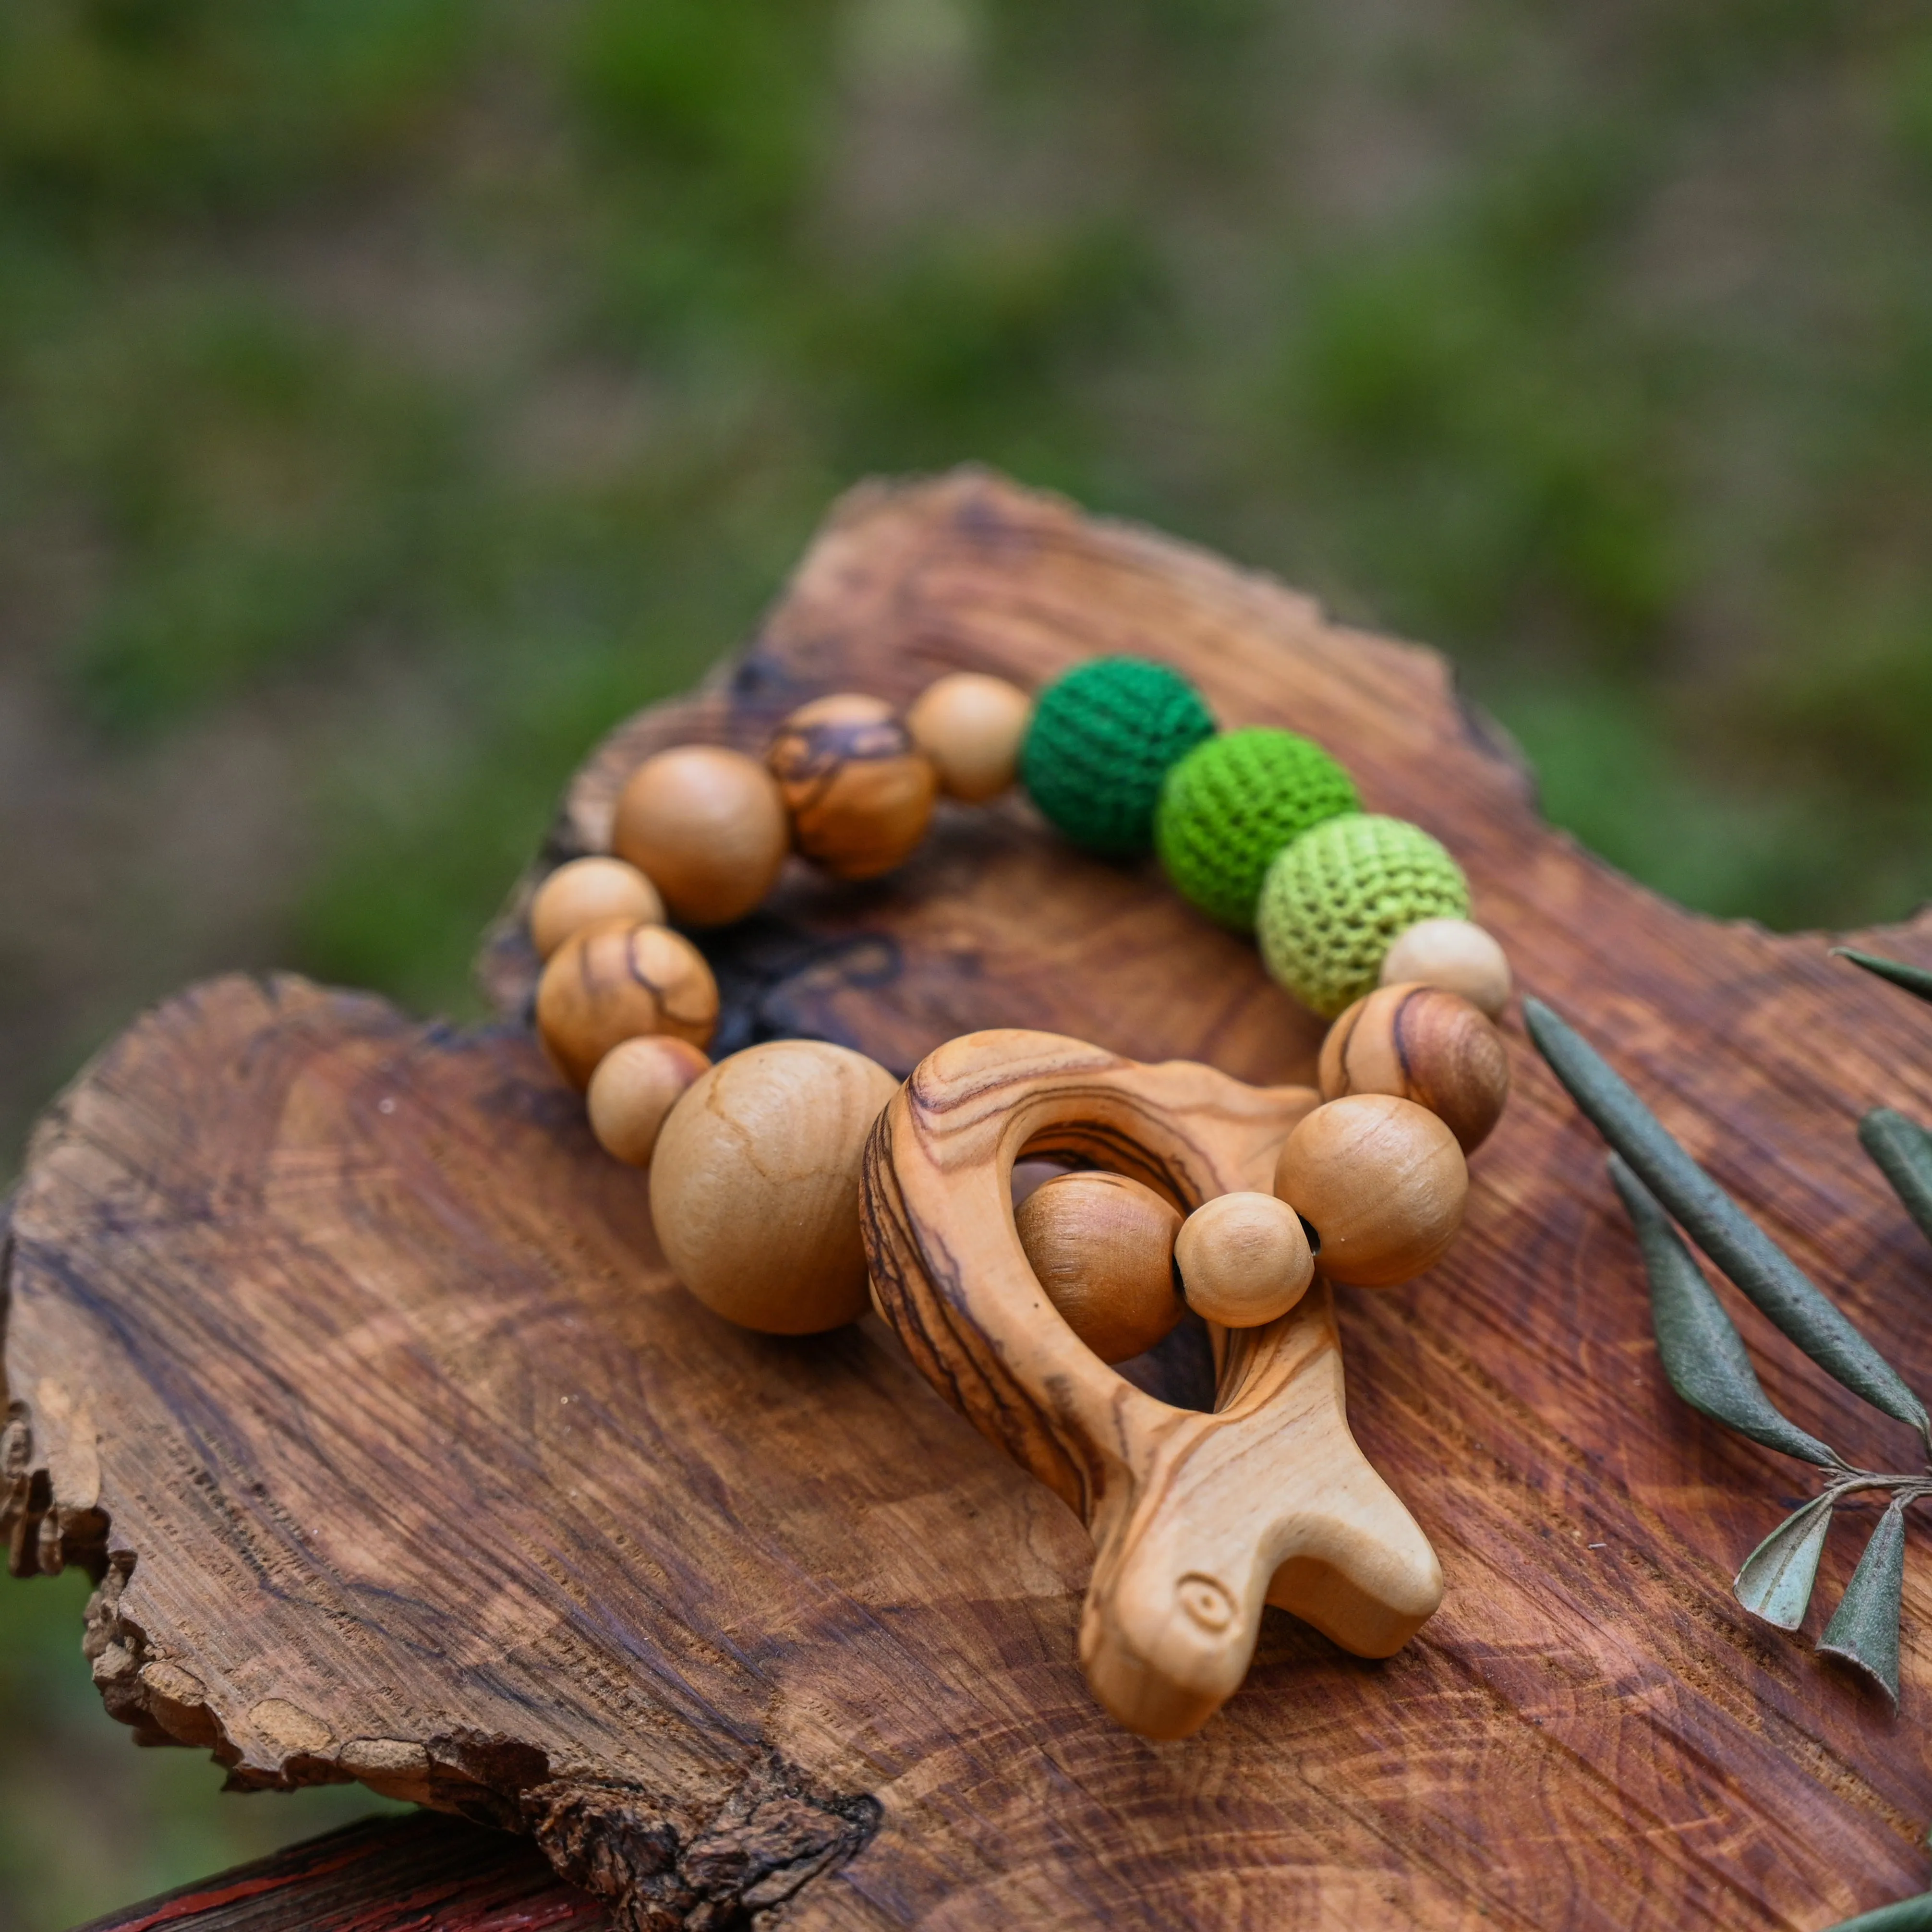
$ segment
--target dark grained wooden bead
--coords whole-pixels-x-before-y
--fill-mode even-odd
[[[1398,983],[1364,996],[1339,1016],[1328,1031],[1318,1062],[1318,1081],[1324,1101],[1361,1093],[1396,1095],[1427,1108],[1448,1126],[1466,1156],[1483,1142],[1499,1118],[1506,1102],[1510,1078],[1508,1054],[1496,1026],[1468,1000],[1443,988]]]
[[[872,697],[846,693],[820,698],[798,709],[782,725],[771,746],[768,762],[790,818],[793,842],[799,851],[842,878],[862,879],[879,875],[902,863],[916,848],[928,827],[938,788],[938,772],[886,704]]]
[[[718,992],[709,966],[690,941],[668,927],[619,920],[596,923],[571,936],[548,961],[538,984],[536,1016],[539,1037],[553,1062],[574,1085],[585,1088],[603,1056],[626,1039],[668,1034],[701,1048],[709,1045],[718,1011]]]

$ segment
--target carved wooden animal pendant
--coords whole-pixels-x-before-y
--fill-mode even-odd
[[[1004,1029],[956,1038],[926,1058],[879,1118],[867,1150],[863,1196],[867,1252],[877,1303],[928,1378],[976,1425],[1082,1514],[1097,1551],[1078,1640],[1081,1664],[1096,1698],[1123,1725],[1149,1738],[1180,1738],[1198,1729],[1240,1684],[1252,1658],[1264,1601],[1294,1612],[1355,1654],[1384,1657],[1400,1648],[1437,1608],[1443,1586],[1434,1551],[1404,1506],[1363,1456],[1346,1424],[1340,1350],[1328,1285],[1319,1278],[1294,1310],[1262,1328],[1211,1330],[1219,1374],[1214,1413],[1180,1409],[1139,1390],[1082,1344],[1048,1300],[1022,1249],[1010,1204],[1011,1170],[1019,1157],[1070,1156],[1131,1174],[1190,1211],[1205,1199],[1238,1189],[1266,1190],[1283,1138],[1318,1097],[1304,1088],[1254,1088],[1198,1064],[1141,1065],[1060,1035]]]

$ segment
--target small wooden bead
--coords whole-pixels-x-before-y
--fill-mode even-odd
[[[933,763],[944,793],[964,802],[982,802],[1007,790],[1015,782],[1020,752],[1032,715],[1033,701],[1028,694],[1004,680],[979,674],[958,671],[940,678],[922,692],[906,714],[905,725],[914,742]]]
[[[1508,1054],[1496,1028],[1463,996],[1433,986],[1396,984],[1385,987],[1358,1000],[1336,1019],[1326,1036],[1318,1062],[1318,1081],[1324,1101],[1360,1093],[1396,1094],[1429,1108],[1448,1126],[1466,1156],[1484,1140],[1503,1111],[1510,1083]]]
[[[875,877],[901,864],[917,847],[929,823],[938,782],[935,768],[883,700],[848,693],[821,698],[800,707],[786,720],[773,740],[768,761],[790,818],[792,840],[797,850],[839,877],[856,880]]]
[[[728,923],[754,910],[774,884],[789,850],[789,832],[784,805],[770,772],[745,754],[722,747],[695,745],[674,748],[647,759],[632,774],[619,797],[613,827],[613,850],[648,876],[676,918],[700,927]]]
[[[860,1167],[868,1134],[899,1084],[884,1068],[852,1050],[824,1042],[786,1040],[752,1047],[718,1062],[674,1106],[661,1132],[650,1170],[650,1204],[658,1238],[673,1270],[694,1295],[716,1312],[742,1326],[778,1335],[813,1334],[856,1320],[868,1306],[868,1279],[860,1232]]]
[[[1272,1194],[1237,1191],[1210,1199],[1186,1219],[1176,1239],[1174,1253],[1186,1304],[1205,1318],[1229,1328],[1253,1328],[1275,1320],[1298,1304],[1313,1279],[1314,1264],[1306,1234],[1294,1209]]]
[[[583,928],[562,944],[547,964],[538,985],[536,1024],[544,1047],[560,1072],[580,1088],[586,1086],[603,1056],[624,1040],[644,1035],[668,1034],[701,1048],[709,1043],[718,1010],[718,993],[709,966],[690,941],[664,926],[611,920]]]
[[[705,1052],[685,1040],[665,1034],[625,1040],[604,1055],[591,1076],[586,1096],[588,1116],[593,1133],[604,1149],[619,1160],[639,1167],[648,1167],[664,1120],[679,1099],[712,1064]]]
[[[1383,986],[1413,982],[1438,987],[1462,995],[1492,1020],[1500,1019],[1511,994],[1512,978],[1508,958],[1500,944],[1484,928],[1466,920],[1439,916],[1420,921],[1399,935],[1384,956],[1379,976]]]
[[[1467,1192],[1467,1167],[1454,1135],[1436,1115],[1412,1101],[1394,1096],[1360,1094],[1329,1102],[1312,1112],[1289,1136],[1278,1157],[1273,1190],[1313,1228],[1317,1266],[1334,1281],[1365,1287],[1390,1287],[1424,1271],[1444,1253],[1461,1225]]]
[[[634,923],[662,923],[665,907],[652,882],[637,868],[618,858],[591,855],[569,861],[551,872],[538,889],[531,902],[529,923],[532,942],[540,958],[547,960],[568,937],[584,926],[604,920],[620,918]]]
[[[1106,1362],[1122,1361],[1151,1348],[1174,1328],[1184,1311],[1173,1279],[1173,1247],[1182,1217],[1171,1204],[1144,1185],[1124,1176],[1100,1171],[1064,1174],[1036,1188],[1015,1210],[1015,1223],[1028,1258],[1048,1298],[1083,1342]]]

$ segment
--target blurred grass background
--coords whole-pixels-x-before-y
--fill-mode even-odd
[[[35,1107],[138,1004],[216,967],[283,964],[465,1012],[468,953],[579,754],[625,710],[679,686],[747,630],[830,497],[860,475],[980,458],[1280,572],[1346,614],[1440,644],[1538,764],[1550,816],[1652,884],[1713,913],[1823,926],[1906,914],[1932,875],[1932,20],[1906,4],[1629,0],[1568,10],[1486,0],[10,0],[0,12],[0,1172]],[[0,1932],[52,1928],[334,1821],[362,1798],[220,1798],[217,1773],[187,1752],[136,1753],[100,1713],[75,1649],[82,1589],[76,1578],[0,1588]]]

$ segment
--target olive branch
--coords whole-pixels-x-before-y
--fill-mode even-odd
[[[1788,1632],[1803,1622],[1836,1505],[1852,1495],[1877,1492],[1890,1498],[1816,1650],[1854,1665],[1898,1703],[1906,1510],[1932,1492],[1932,1416],[1894,1368],[1802,1270],[1692,1159],[1632,1089],[1574,1030],[1540,1000],[1525,998],[1525,1018],[1533,1042],[1580,1108],[1610,1144],[1610,1174],[1633,1223],[1645,1263],[1658,1352],[1673,1389],[1690,1406],[1743,1436],[1826,1472],[1825,1488],[1786,1519],[1747,1557],[1734,1582],[1734,1594],[1748,1612]],[[1786,1418],[1766,1396],[1740,1334],[1694,1256],[1685,1236],[1781,1331],[1844,1387],[1919,1434],[1928,1460],[1916,1472],[1885,1472],[1862,1468]],[[1918,1227],[1932,1240],[1932,1134],[1899,1113],[1882,1107],[1863,1117],[1858,1139]],[[1839,956],[1931,1003],[1932,972],[1841,947]]]

